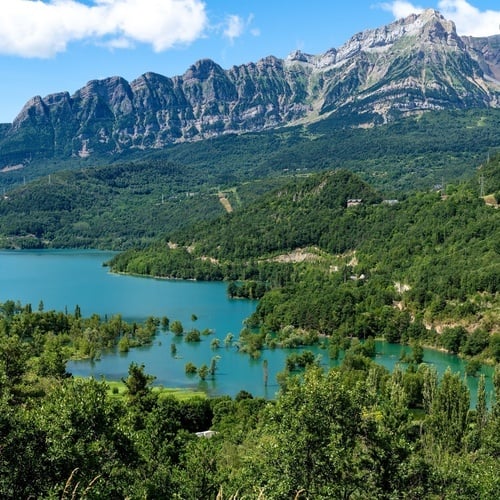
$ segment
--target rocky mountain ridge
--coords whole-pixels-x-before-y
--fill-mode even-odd
[[[319,55],[311,55],[296,51],[283,60],[270,56],[257,62],[233,67],[227,70],[208,59],[195,62],[182,76],[168,77],[153,73],[145,73],[130,83],[118,76],[92,81],[72,95],[66,92],[34,97],[27,103],[11,125],[0,128],[0,167],[21,163],[34,156],[63,158],[113,154],[129,150],[148,150],[179,142],[199,140],[230,133],[241,133],[318,120],[334,114],[343,125],[372,126],[409,114],[430,110],[500,107],[500,35],[484,38],[459,37],[453,23],[434,10],[428,10],[419,15],[412,15],[383,27],[358,33],[342,46]]]

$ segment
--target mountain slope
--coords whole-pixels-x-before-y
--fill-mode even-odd
[[[205,139],[223,134],[259,131],[289,124],[314,121],[333,114],[338,117],[339,124],[351,123],[369,125],[386,122],[402,115],[430,110],[499,107],[499,36],[483,39],[459,38],[453,24],[431,9],[419,15],[413,15],[384,27],[357,34],[341,47],[316,56],[296,52],[284,60],[271,57],[225,70],[211,60],[197,61],[181,76],[170,78],[148,72],[130,83],[118,76],[92,81],[71,96],[66,92],[31,99],[9,127],[0,128],[0,165],[22,165],[32,158],[87,158],[91,156],[106,158],[124,151],[161,148],[173,143]]]
[[[122,249],[141,245],[196,221],[207,220],[224,212],[218,196],[223,192],[234,208],[246,206],[258,195],[288,182],[291,178],[329,169],[346,169],[354,172],[390,198],[418,189],[430,189],[444,181],[447,185],[472,176],[477,165],[495,151],[490,144],[500,144],[500,110],[457,111],[435,112],[369,129],[350,128],[336,129],[329,126],[329,120],[324,120],[308,127],[290,127],[283,131],[278,130],[220,137],[207,142],[184,143],[157,152],[134,162],[117,161],[112,164],[94,168],[80,168],[90,163],[83,162],[71,170],[61,171],[62,162],[52,165],[50,170],[32,181],[25,170],[2,171],[0,175],[0,189],[4,188],[4,196],[0,198],[0,245],[8,247],[28,246],[47,247],[92,247]]]

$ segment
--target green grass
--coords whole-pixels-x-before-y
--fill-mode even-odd
[[[172,396],[179,400],[184,401],[196,398],[207,398],[206,394],[202,391],[197,391],[178,388],[167,388],[160,386],[154,386],[152,389],[153,393],[158,394],[159,398],[164,398]],[[106,381],[108,388],[108,395],[112,397],[123,397],[126,393],[127,389],[124,383],[120,381]]]

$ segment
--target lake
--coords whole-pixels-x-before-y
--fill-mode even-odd
[[[236,339],[243,326],[243,321],[255,311],[256,301],[228,298],[225,283],[154,279],[112,274],[102,264],[111,258],[112,252],[85,250],[25,250],[19,251],[0,251],[0,302],[11,300],[29,303],[36,309],[42,300],[45,310],[52,310],[73,312],[76,305],[80,307],[83,316],[121,314],[126,321],[142,321],[149,316],[167,316],[171,321],[180,319],[186,331],[192,328],[214,330],[213,334],[206,336],[198,343],[188,343],[170,333],[160,332],[152,345],[134,349],[126,353],[104,353],[99,361],[70,361],[67,370],[77,376],[105,377],[110,380],[119,380],[126,375],[131,362],[145,365],[146,372],[156,377],[155,383],[162,386],[202,390],[211,395],[227,394],[234,397],[241,389],[256,395],[273,399],[277,390],[276,375],[283,370],[287,355],[292,351],[279,349],[263,351],[261,358],[256,361],[232,347],[213,350],[209,346],[213,338],[219,338],[223,347],[226,335],[231,331]],[[453,372],[464,372],[464,362],[457,357],[434,350],[424,349],[424,362],[433,364],[441,375],[449,365]],[[398,362],[402,347],[377,341],[376,362],[391,370]],[[214,356],[219,356],[215,378],[200,382],[198,377],[185,375],[185,363],[191,362],[198,366],[210,363]],[[322,356],[322,364],[334,367],[336,362],[329,362],[326,350],[315,347],[309,349]],[[468,378],[472,401],[474,402],[478,378]],[[483,367],[481,371],[487,375],[487,390],[491,391],[491,368]],[[264,386],[263,359],[268,360],[268,386]],[[174,357],[171,353],[171,343],[176,343],[177,351]]]

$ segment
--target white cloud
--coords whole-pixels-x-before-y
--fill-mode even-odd
[[[441,0],[438,5],[438,8],[445,17],[454,21],[457,27],[458,33],[462,35],[481,36],[488,36],[500,33],[500,10],[495,11],[491,10],[481,11],[464,0]]]
[[[246,20],[243,19],[239,16],[235,15],[231,15],[227,16],[225,21],[225,25],[223,29],[223,35],[228,38],[231,43],[233,43],[235,39],[243,35],[247,29],[252,24],[254,17],[251,13]],[[250,28],[250,34],[256,37],[260,35],[260,30],[257,28]]]
[[[240,37],[243,33],[245,29],[245,22],[239,16],[235,15],[231,15],[227,17],[226,26],[224,30],[224,36],[228,38],[233,43],[234,39]]]
[[[395,18],[398,19],[406,17],[414,13],[419,13],[425,10],[421,7],[415,6],[409,2],[405,1],[401,1],[397,1],[389,2],[385,2],[380,5],[382,9],[392,12]]]
[[[90,0],[85,4],[77,0],[2,0],[0,20],[0,53],[30,57],[53,57],[56,53],[65,51],[68,43],[76,41],[90,41],[115,47],[130,47],[136,42],[150,44],[156,52],[162,51],[179,44],[187,44],[202,36],[208,24],[204,1],[200,0]]]
[[[500,33],[500,11],[489,10],[481,11],[466,0],[439,0],[437,6],[437,10],[439,10],[444,17],[454,22],[460,35],[483,36],[488,36]],[[410,2],[405,1],[381,2],[380,7],[393,13],[396,18],[405,17],[412,13],[417,13],[423,11],[422,7],[416,6]]]

